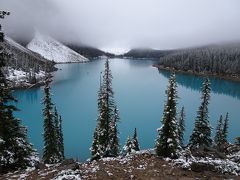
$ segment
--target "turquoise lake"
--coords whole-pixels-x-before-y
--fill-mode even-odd
[[[167,71],[158,71],[158,69],[153,67],[154,61],[146,60],[111,59],[110,65],[113,76],[113,88],[117,105],[119,109],[121,121],[119,124],[121,147],[123,146],[128,135],[132,135],[135,127],[137,128],[140,145],[141,149],[153,148],[157,134],[156,129],[160,127],[160,121],[162,116],[164,104],[166,98],[165,93],[168,83],[168,78],[171,74]],[[60,115],[62,115],[65,147],[65,154],[67,158],[77,158],[83,161],[90,157],[90,153],[89,149],[91,145],[93,132],[96,125],[97,111],[97,92],[99,89],[99,82],[100,72],[104,70],[104,60],[95,60],[91,62],[80,64],[68,64],[56,65],[60,70],[54,73],[54,80],[51,86],[52,87],[53,101],[57,106]],[[235,137],[240,136],[240,83],[223,80],[215,78],[210,78],[212,91],[209,109],[210,121],[213,128],[213,136],[215,131],[214,129],[221,113],[224,116],[229,111],[230,122],[228,139],[233,143]],[[14,95],[18,100],[17,106],[21,111],[15,114],[21,119],[24,125],[28,127],[29,138],[41,156],[43,145],[43,138],[42,136],[43,130],[42,107],[43,87],[39,88],[15,91]],[[193,128],[197,110],[200,104],[200,90],[203,78],[199,76],[181,74],[177,74],[178,92],[178,112],[184,105],[186,113],[186,124],[185,141],[187,143]]]

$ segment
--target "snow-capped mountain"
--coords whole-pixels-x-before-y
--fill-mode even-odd
[[[32,40],[27,46],[28,50],[29,48],[30,50],[40,54],[45,58],[52,61],[52,60],[57,63],[65,63],[80,62],[84,62],[88,61],[88,59],[69,48],[56,40],[46,35],[40,34],[38,31],[37,33],[36,31],[35,36]]]

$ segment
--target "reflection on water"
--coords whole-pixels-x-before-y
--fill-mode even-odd
[[[19,91],[19,90],[14,91],[14,95],[16,99],[25,99],[29,102],[31,103],[35,103],[39,98],[39,88],[30,88],[32,89],[23,90]],[[23,92],[25,91],[26,93]]]
[[[222,94],[234,97],[240,99],[240,83],[238,82],[229,81],[220,79],[221,78],[210,77],[212,93],[213,92],[217,94]],[[204,77],[202,76],[193,75],[180,73],[177,73],[177,83],[185,87],[196,91],[200,91],[201,89],[202,83],[204,79]],[[159,73],[165,77],[168,78],[170,77],[171,72],[166,70],[162,70],[158,69]]]

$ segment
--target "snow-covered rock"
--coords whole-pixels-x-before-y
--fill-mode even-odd
[[[45,58],[52,61],[52,60],[57,63],[67,63],[80,62],[84,62],[88,61],[88,59],[69,48],[56,40],[46,35],[40,34],[38,31],[37,33],[36,31],[35,36],[32,40],[27,46],[27,48],[41,55]]]

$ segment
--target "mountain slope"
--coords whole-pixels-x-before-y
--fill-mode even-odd
[[[6,53],[10,54],[9,58],[6,61],[6,66],[4,69],[4,73],[7,78],[11,81],[10,85],[13,87],[20,87],[31,86],[31,84],[35,84],[42,80],[46,71],[50,72],[56,70],[55,66],[54,68],[55,63],[44,58],[40,55],[27,49],[10,38],[6,36],[4,38],[4,42],[0,43]]]
[[[232,78],[240,80],[240,43],[232,43],[230,44],[212,45],[195,48],[177,50],[176,52],[160,58],[158,65],[165,68],[168,67],[177,70],[196,73],[198,74],[213,75],[224,77]]]
[[[37,71],[41,70],[43,71],[47,70],[48,71],[52,71],[57,69],[54,67],[55,63],[44,58],[40,55],[34,52],[33,52],[19,44],[10,38],[6,36],[5,35],[4,41],[2,44],[2,45],[4,49],[7,53],[11,54],[11,56],[8,60],[7,62],[7,66],[11,66],[14,69],[21,69],[24,71],[29,72],[30,69],[33,69]]]
[[[40,54],[47,59],[52,61],[52,60],[57,63],[64,63],[81,62],[85,62],[89,60],[61,43],[54,39],[48,36],[40,34],[41,33],[36,33],[34,38],[32,40],[27,46],[28,50],[29,48],[30,50]]]

